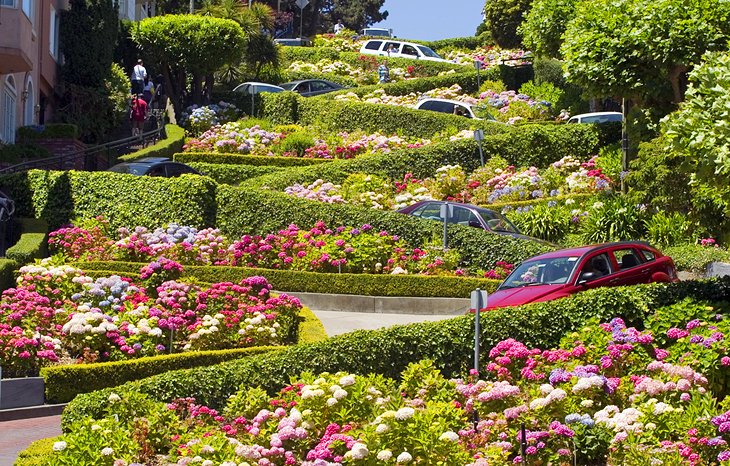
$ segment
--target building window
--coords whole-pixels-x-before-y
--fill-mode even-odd
[[[15,8],[16,6],[15,4],[15,0],[0,0],[0,6],[12,8]]]
[[[5,84],[5,88],[2,94],[2,104],[1,108],[3,109],[2,132],[0,136],[4,143],[13,144],[15,141],[16,117],[16,99],[17,95],[15,86],[15,82],[12,76],[7,76]]]
[[[35,22],[35,0],[22,0],[22,10],[34,26]]]
[[[34,124],[35,111],[35,99],[34,88],[32,80],[29,78],[26,88],[23,94],[24,102],[24,125],[28,126]]]
[[[59,54],[58,46],[59,42],[59,16],[55,8],[52,6],[50,7],[49,40],[49,52],[54,59],[58,62]]]

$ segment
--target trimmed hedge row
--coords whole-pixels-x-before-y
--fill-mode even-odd
[[[352,294],[372,296],[417,297],[449,297],[462,298],[468,296],[471,291],[478,287],[492,293],[499,284],[499,280],[472,278],[413,275],[364,274],[343,274],[308,272],[257,268],[216,266],[185,266],[183,276],[193,277],[203,283],[228,282],[237,282],[246,277],[257,276],[264,276],[275,290],[283,292],[304,292],[338,294]],[[144,264],[129,262],[103,262],[82,262],[74,265],[87,271],[102,271],[117,274],[136,274]]]
[[[249,179],[283,170],[283,168],[274,166],[259,166],[243,165],[221,164],[194,162],[189,162],[188,165],[202,174],[210,177],[218,183],[232,185],[237,185]]]
[[[407,95],[411,93],[415,93],[419,94],[436,88],[447,87],[457,84],[467,93],[473,93],[478,91],[476,70],[462,73],[453,73],[440,76],[407,80],[382,84],[377,84],[342,90],[321,95],[316,98],[331,99],[340,94],[353,93],[361,97],[374,91],[380,89],[384,90],[388,95],[399,96]],[[480,75],[481,81],[490,80],[499,80],[499,71],[495,66]]]
[[[321,159],[294,157],[266,156],[244,155],[228,153],[206,152],[180,152],[173,155],[173,160],[184,163],[198,162],[212,164],[242,165],[257,166],[290,167],[316,165],[333,161],[326,159]]]
[[[15,200],[18,216],[41,218],[48,222],[50,228],[54,229],[77,217],[87,218],[103,215],[110,219],[113,227],[138,225],[151,227],[174,221],[179,223],[201,227],[214,225],[216,183],[209,178],[189,175],[171,179],[125,175],[108,172],[68,172],[33,170],[25,173],[11,175],[0,178],[0,188]]]
[[[35,259],[39,259],[47,256],[47,244],[46,239],[48,231],[48,224],[44,220],[27,218],[24,218],[19,220],[21,231],[21,235],[17,243],[8,249],[5,254],[7,258],[15,261],[21,265],[31,262]]]
[[[470,315],[444,321],[413,324],[372,331],[357,331],[312,344],[300,344],[272,354],[255,356],[210,367],[170,372],[114,388],[115,393],[141,392],[156,400],[167,401],[180,397],[194,396],[198,402],[216,408],[223,406],[229,396],[243,386],[259,386],[273,393],[289,382],[290,377],[306,371],[315,373],[344,371],[361,374],[375,373],[398,379],[400,373],[408,364],[426,358],[434,360],[447,377],[463,376],[471,365],[474,339],[473,328],[474,317]],[[593,289],[559,300],[494,310],[483,314],[480,322],[482,355],[503,339],[514,338],[530,347],[548,348],[557,345],[564,334],[578,329],[593,317],[605,321],[617,316],[623,317],[629,325],[637,325],[656,308],[677,302],[687,297],[703,300],[717,301],[730,299],[730,278],[718,280]],[[112,389],[77,396],[63,412],[62,427],[66,431],[72,423],[85,417],[101,417]]]
[[[150,146],[129,154],[119,157],[119,161],[127,162],[139,159],[145,157],[163,157],[172,158],[175,153],[182,151],[185,138],[185,133],[184,129],[176,125],[168,124],[165,127],[167,137]]]
[[[25,142],[40,139],[78,139],[80,135],[78,127],[73,124],[56,123],[54,124],[48,124],[40,126],[24,126],[17,129],[17,138],[19,142]]]
[[[17,458],[14,463],[14,466],[46,466],[50,464],[54,455],[52,449],[53,445],[57,439],[57,437],[51,437],[34,441],[24,450],[19,453]]]
[[[371,224],[376,230],[385,230],[402,238],[408,243],[416,247],[442,235],[443,227],[440,223],[392,212],[386,212],[345,204],[329,204],[292,197],[284,193],[248,189],[220,185],[218,191],[216,226],[231,237],[247,234],[277,231],[293,223],[303,227],[310,226],[319,219],[331,226]],[[546,245],[493,233],[471,227],[459,225],[449,225],[449,247],[456,248],[462,255],[463,265],[490,270],[499,259],[515,263],[550,249]]]
[[[14,287],[16,283],[15,281],[14,274],[15,270],[19,267],[18,263],[13,260],[4,258],[0,258],[0,292],[10,288]]]

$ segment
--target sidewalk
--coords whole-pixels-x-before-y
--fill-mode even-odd
[[[60,422],[60,415],[27,419],[0,422],[0,466],[12,466],[19,452],[28,447],[33,441],[45,438],[61,435]],[[456,317],[449,315],[423,315],[328,311],[322,311],[312,310],[322,322],[328,335],[333,336],[361,329],[370,330],[386,327],[417,322],[441,320]]]

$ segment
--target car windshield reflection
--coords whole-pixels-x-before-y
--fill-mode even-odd
[[[568,257],[562,257],[542,259],[523,263],[512,272],[499,287],[500,290],[514,288],[538,285],[547,285],[566,284],[578,262],[579,256],[570,256]]]
[[[499,213],[495,211],[484,209],[477,209],[477,211],[489,228],[490,230],[494,231],[520,234],[519,230],[505,217]]]

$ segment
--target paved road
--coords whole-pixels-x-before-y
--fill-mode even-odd
[[[0,466],[12,466],[19,452],[25,449],[32,442],[39,439],[60,435],[60,416],[50,416],[37,418],[0,422]],[[447,315],[382,314],[355,312],[323,311],[312,310],[322,322],[329,336],[333,336],[360,329],[376,329],[394,325],[425,321],[433,321],[455,317]]]

